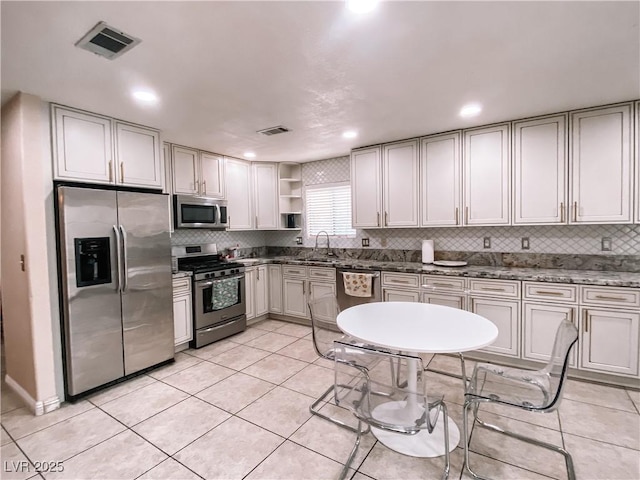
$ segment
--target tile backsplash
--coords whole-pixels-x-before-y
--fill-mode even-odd
[[[560,226],[519,226],[430,228],[357,230],[354,238],[331,238],[331,247],[343,249],[361,249],[363,238],[369,238],[369,249],[420,250],[422,239],[434,239],[436,251],[502,253],[532,253],[595,255],[640,255],[640,225],[564,225]],[[246,232],[226,232],[191,230],[177,230],[172,237],[172,244],[179,245],[202,242],[215,242],[222,249],[238,245],[242,248],[275,247],[296,247],[296,237],[303,236],[303,247],[314,247],[315,238],[307,238],[304,231],[299,230]],[[350,160],[347,156],[301,164],[303,186],[350,181]],[[611,238],[611,251],[602,251],[602,237]],[[529,250],[521,250],[522,237],[529,237]],[[491,237],[491,248],[483,248],[483,237]],[[321,237],[319,244],[325,246],[327,241]]]

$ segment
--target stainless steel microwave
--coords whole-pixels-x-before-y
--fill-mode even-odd
[[[228,225],[227,201],[206,197],[191,196],[185,195],[174,195],[173,199],[174,215],[174,222],[175,228],[194,228],[217,229],[225,229]]]

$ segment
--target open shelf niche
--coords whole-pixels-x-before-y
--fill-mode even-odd
[[[280,163],[278,167],[280,228],[290,230],[300,230],[302,227],[302,190],[301,165],[293,163]]]

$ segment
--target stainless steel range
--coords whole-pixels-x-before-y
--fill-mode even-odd
[[[178,270],[193,272],[192,302],[193,313],[194,339],[191,343],[191,347],[198,348],[243,331],[246,329],[245,276],[245,268],[241,263],[224,261],[218,253],[215,244],[196,245],[173,247],[172,252],[177,258]]]

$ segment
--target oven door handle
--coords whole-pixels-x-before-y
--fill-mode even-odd
[[[215,279],[216,280],[196,281],[195,283],[196,287],[201,288],[202,288],[213,285],[216,281],[227,279],[235,279],[244,278],[244,274],[245,273],[237,275],[220,277]]]

